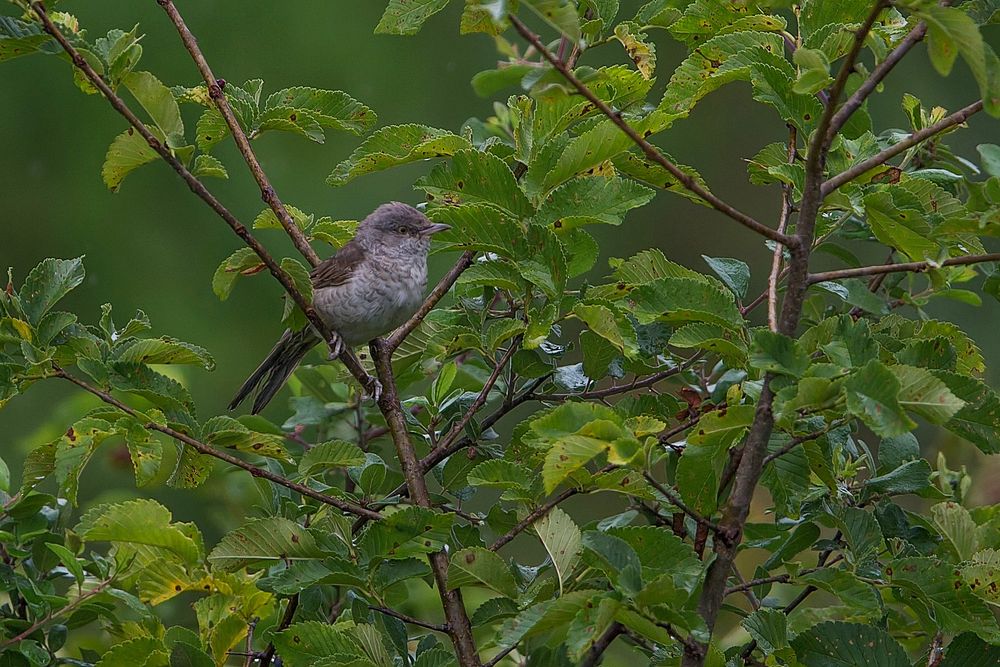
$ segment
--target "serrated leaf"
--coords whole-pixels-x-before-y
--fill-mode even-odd
[[[449,0],[390,0],[384,13],[374,30],[376,34],[413,35],[417,33],[428,18],[446,7]]]
[[[132,171],[138,167],[153,161],[159,157],[142,136],[130,128],[116,137],[108,149],[102,169],[102,177],[107,187],[113,192],[117,192],[124,178]]]
[[[178,364],[199,365],[208,370],[214,370],[215,362],[212,356],[202,347],[167,337],[146,339],[139,339],[123,348],[116,350],[114,357],[118,361],[142,363],[153,365],[164,364]]]
[[[517,586],[513,576],[507,566],[499,556],[490,550],[480,547],[471,547],[456,552],[451,558],[447,576],[449,589],[459,588],[472,585],[483,586],[512,599],[517,598]]]
[[[281,90],[271,94],[267,99],[263,108],[265,113],[279,108],[305,111],[310,119],[322,127],[346,131],[359,135],[366,133],[376,124],[377,118],[374,111],[344,92],[318,89],[309,87],[298,86]]]
[[[985,453],[1000,453],[1000,398],[989,386],[977,379],[943,371],[935,371],[934,375],[945,383],[951,392],[965,402],[965,406],[944,424],[945,428],[973,443]]]
[[[165,136],[167,145],[173,148],[181,148],[185,143],[183,122],[181,118],[179,107],[170,90],[151,73],[144,71],[133,71],[125,76],[122,81],[128,89],[153,120],[155,124]]]
[[[640,28],[637,24],[630,22],[624,22],[615,26],[614,33],[615,37],[624,47],[628,55],[645,79],[653,79],[656,62],[655,46],[652,42],[645,39],[645,35],[640,32]]]
[[[225,449],[230,449],[288,462],[290,458],[284,446],[284,436],[271,433],[262,433],[253,431],[238,421],[228,416],[217,416],[210,419],[203,424],[201,430],[201,439],[208,444]]]
[[[717,509],[719,484],[729,449],[740,440],[753,419],[754,407],[750,405],[740,405],[709,412],[701,418],[689,433],[684,452],[677,464],[676,479],[678,491],[686,503],[703,515],[710,515]]]
[[[332,468],[358,466],[365,462],[365,453],[355,444],[340,440],[331,440],[314,446],[304,453],[298,465],[298,473],[303,476],[314,476]]]
[[[781,31],[787,26],[785,20],[779,16],[756,14],[752,11],[757,8],[741,1],[721,3],[711,0],[697,0],[687,6],[682,17],[671,25],[669,30],[674,37],[692,47],[701,43],[707,35],[713,35],[723,33],[736,33],[744,31]]]
[[[441,550],[447,541],[454,516],[419,507],[406,507],[369,526],[362,535],[359,542],[359,549],[369,560],[378,556],[389,559],[401,559],[421,554],[431,553]]]
[[[533,11],[543,20],[556,30],[567,37],[574,43],[580,39],[580,24],[575,3],[571,0],[523,0],[524,4]]]
[[[732,294],[702,280],[690,278],[662,278],[638,287],[629,294],[629,298],[633,303],[633,312],[641,324],[649,323],[661,317],[668,322],[699,321],[718,324],[731,329],[740,330],[744,323],[741,315],[733,300]]]
[[[28,275],[18,294],[21,307],[30,322],[37,324],[45,313],[70,291],[82,283],[85,275],[82,257],[67,260],[47,258],[34,267]]]
[[[449,132],[421,125],[410,124],[383,127],[376,131],[369,137],[345,160],[341,162],[327,178],[327,184],[334,186],[343,185],[362,175],[423,159],[453,155],[460,150],[471,148],[471,144],[465,139]]]
[[[944,424],[964,406],[965,402],[953,394],[943,382],[935,377],[926,369],[911,366],[897,365],[889,368],[901,385],[898,396],[899,403],[906,409],[920,415],[932,423]]]
[[[710,257],[702,255],[703,259],[729,289],[734,293],[737,298],[742,299],[746,296],[750,278],[750,271],[748,265],[741,260],[723,257]]]
[[[252,249],[244,247],[237,250],[220,264],[213,276],[212,283],[212,290],[220,300],[226,300],[231,292],[236,282],[241,275],[250,275],[266,268],[261,260]]]
[[[283,228],[274,211],[269,207],[262,210],[255,218],[252,224],[254,229],[281,229]],[[307,214],[295,206],[285,204],[285,208],[299,230],[311,227],[314,216]]]
[[[424,190],[433,201],[450,205],[459,205],[465,203],[485,203],[498,206],[516,218],[528,217],[533,210],[510,169],[504,161],[492,154],[472,149],[456,151],[451,160],[436,167],[425,177],[417,181],[415,187]]]
[[[532,473],[527,467],[511,461],[500,459],[495,459],[480,463],[470,470],[467,476],[467,483],[472,486],[480,486],[505,490],[514,489],[526,489],[531,485]]]
[[[617,177],[585,176],[573,179],[552,191],[541,204],[535,218],[535,222],[551,226],[561,230],[589,224],[603,224],[620,225],[627,211],[643,206],[655,196],[653,191],[635,182]]]
[[[874,432],[884,437],[893,437],[913,429],[917,425],[908,418],[899,402],[900,383],[889,369],[879,361],[874,359],[849,377],[845,384],[847,392],[847,406],[851,413],[862,419]]]
[[[224,179],[228,179],[228,173],[221,161],[209,154],[202,154],[195,157],[192,169],[192,174],[197,177],[201,178],[208,177]]]
[[[171,523],[172,516],[169,510],[153,500],[139,499],[118,504],[106,504],[93,508],[84,514],[75,530],[84,540],[146,545],[158,547],[171,551],[188,563],[199,563],[204,557],[202,545],[180,527],[191,525]]]
[[[624,314],[606,305],[598,303],[578,303],[573,309],[573,313],[588,326],[591,331],[612,343],[626,358],[633,358],[639,355],[638,343],[635,330],[631,323]]]
[[[748,352],[745,342],[732,330],[715,324],[699,323],[690,323],[677,328],[667,343],[671,346],[681,348],[693,348],[702,349],[720,356],[733,366],[741,367],[746,365]]]
[[[208,555],[208,561],[223,571],[235,571],[245,567],[264,567],[282,561],[297,561],[323,558],[326,554],[319,548],[311,534],[301,526],[283,517],[270,517],[250,520],[237,529],[226,534]]]
[[[790,338],[779,333],[763,329],[754,332],[751,345],[750,366],[772,373],[789,375],[800,378],[809,368],[811,361],[809,356],[796,339]]]
[[[831,667],[835,665],[850,665],[854,667],[909,667],[910,663],[904,650],[887,632],[873,625],[837,622],[823,622],[796,636],[791,643],[800,662],[807,667]]]
[[[579,554],[582,544],[582,536],[579,529],[569,516],[560,507],[554,507],[550,512],[536,521],[533,526],[549,556],[552,561],[559,582],[560,592],[562,592],[564,584]]]

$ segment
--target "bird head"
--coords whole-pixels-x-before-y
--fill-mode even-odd
[[[417,209],[401,202],[390,202],[379,206],[359,224],[357,238],[368,247],[383,250],[394,250],[405,253],[426,254],[429,248],[431,235],[451,228],[446,224],[433,222]]]

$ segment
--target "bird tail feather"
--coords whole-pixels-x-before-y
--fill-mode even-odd
[[[244,383],[228,406],[231,411],[240,405],[253,392],[254,398],[251,413],[256,415],[263,409],[283,385],[305,356],[321,339],[310,326],[298,331],[286,330],[266,358]]]

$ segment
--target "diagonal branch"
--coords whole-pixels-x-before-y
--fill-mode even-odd
[[[218,459],[247,471],[253,476],[262,478],[325,504],[370,520],[378,520],[382,518],[379,513],[332,496],[321,493],[304,485],[292,481],[265,468],[256,466],[226,452],[219,450],[167,425],[150,421],[142,424],[144,428],[151,431],[156,431],[175,439],[202,454]],[[143,421],[145,416],[108,393],[68,373],[60,367],[53,365],[54,375],[72,383],[131,416]]]
[[[822,184],[822,196],[826,196],[841,186],[870,170],[883,164],[897,155],[922,142],[954,126],[962,124],[970,117],[983,109],[983,102],[979,100],[950,115],[939,121],[912,134],[907,138],[869,158],[830,178]]]
[[[728,204],[704,188],[693,178],[668,159],[624,120],[620,112],[615,111],[605,102],[598,97],[581,81],[576,77],[569,65],[563,62],[544,45],[538,36],[513,14],[509,14],[507,18],[515,28],[573,87],[625,133],[644,153],[647,157],[668,171],[686,188],[720,212],[753,231],[773,241],[788,246],[796,243],[794,238],[778,232]]]
[[[255,154],[245,133],[239,123],[223,92],[224,81],[217,80],[198,45],[197,40],[188,28],[172,0],[155,0],[161,5],[176,28],[185,47],[191,56],[206,83],[209,95],[223,117],[236,143],[261,191],[262,198],[275,214],[282,227],[291,238],[295,246],[314,268],[320,263],[320,259],[277,195]]]
[[[388,336],[386,340],[389,350],[394,351],[418,326],[455,283],[461,275],[472,263],[476,252],[470,251],[465,251],[453,267],[441,279],[414,315],[406,322]]]
[[[846,123],[850,117],[864,102],[902,58],[907,54],[912,47],[923,39],[926,34],[927,28],[926,24],[921,22],[911,30],[903,40],[886,57],[882,62],[877,65],[868,77],[834,114],[831,120],[827,133],[827,143],[832,142],[834,136]]]
[[[393,617],[403,622],[421,627],[438,632],[447,633],[449,629],[447,625],[429,623],[416,618],[396,611],[390,608],[381,606],[370,605],[369,608],[380,613]]]
[[[678,494],[657,481],[649,472],[643,472],[644,476],[649,483],[659,492],[683,512],[689,516],[700,526],[716,534],[720,534],[720,527],[685,504]]]
[[[518,535],[532,525],[538,520],[545,516],[556,506],[568,498],[580,492],[578,488],[572,487],[566,489],[541,505],[540,505],[527,515],[506,533],[495,540],[488,548],[492,551],[496,551],[510,542]]]
[[[772,263],[767,286],[768,316],[768,324],[771,331],[777,331],[777,289],[783,256],[783,247],[776,244],[772,257]],[[778,228],[778,233],[785,233],[787,225],[792,209],[792,186],[784,182],[781,187],[781,198]],[[787,144],[787,156],[786,161],[790,164],[795,163],[797,134],[795,126],[790,126]]]
[[[929,261],[889,264],[869,266],[810,274],[808,277],[809,285],[827,281],[844,279],[863,276],[882,275],[898,272],[922,272],[942,267],[971,265],[980,263],[1000,261],[1000,252],[980,255],[971,255],[949,258],[939,262]]]
[[[327,342],[334,339],[333,333],[299,291],[291,278],[274,259],[267,250],[235,216],[179,161],[170,148],[161,143],[69,42],[50,18],[41,2],[33,2],[31,7],[42,23],[46,32],[53,36],[70,58],[73,64],[101,93],[118,113],[122,115],[156,153],[178,173],[192,191],[209,206],[258,257],[282,286],[310,322]],[[371,389],[372,381],[352,350],[345,348],[340,358],[351,373],[364,387]]]

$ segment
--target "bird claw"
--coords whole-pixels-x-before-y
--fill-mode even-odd
[[[328,344],[330,351],[328,359],[332,361],[337,359],[340,356],[344,349],[344,343],[342,337],[334,331],[328,341]]]
[[[372,398],[375,403],[379,402],[382,392],[382,384],[376,377],[369,376],[368,381],[368,385],[365,389],[365,398]]]

